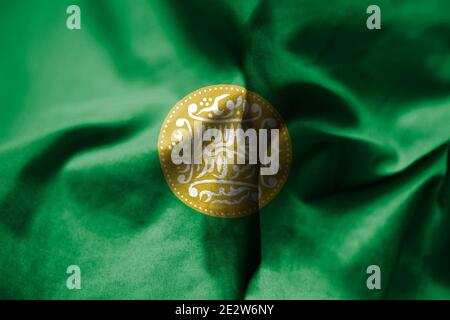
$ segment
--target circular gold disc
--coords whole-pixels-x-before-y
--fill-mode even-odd
[[[271,201],[281,189],[287,179],[291,163],[291,142],[286,124],[273,106],[262,97],[239,86],[233,85],[214,85],[199,89],[182,98],[170,111],[161,128],[158,143],[158,151],[162,170],[166,181],[173,192],[182,202],[193,209],[210,216],[223,217],[238,217],[251,214]],[[267,141],[266,158],[262,152],[261,141]],[[256,140],[250,140],[251,134],[243,136],[242,133],[256,133]],[[271,171],[261,174],[264,168],[271,167]],[[217,134],[213,136],[208,138],[208,132]],[[278,158],[274,157],[272,153],[278,153]],[[179,162],[189,158],[190,161]],[[275,136],[278,146],[274,141]]]

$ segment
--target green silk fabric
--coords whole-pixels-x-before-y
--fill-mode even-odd
[[[449,172],[450,104],[450,5],[447,0],[379,1],[220,0],[208,1],[151,0],[2,1],[0,16],[0,299],[450,299],[450,176]],[[286,121],[292,141],[293,162],[288,181],[276,198],[256,214],[243,218],[227,219],[210,217],[190,209],[175,197],[164,180],[158,159],[157,138],[162,122],[174,104],[185,95],[203,86],[223,83],[244,86],[269,100]],[[80,5],[82,30],[66,29],[66,8],[71,4]],[[381,7],[382,30],[366,29],[367,8],[372,3]],[[81,269],[81,290],[67,290],[67,266],[78,265]],[[381,290],[367,290],[368,265],[381,266]]]

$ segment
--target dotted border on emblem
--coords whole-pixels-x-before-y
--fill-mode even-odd
[[[270,201],[274,199],[281,190],[286,182],[289,174],[292,161],[292,144],[286,123],[276,109],[267,100],[255,93],[237,85],[220,84],[204,87],[196,90],[184,97],[171,108],[162,125],[158,139],[158,154],[164,177],[170,188],[177,198],[187,206],[203,214],[215,217],[228,218],[243,217],[255,213],[258,209],[252,209],[230,212],[226,212],[208,209],[203,206],[197,205],[192,202],[187,200],[187,197],[180,193],[172,178],[165,170],[167,167],[164,156],[166,152],[171,152],[172,145],[164,146],[164,140],[166,136],[166,131],[175,114],[195,97],[214,91],[228,90],[240,92],[252,96],[253,100],[258,102],[275,117],[278,122],[284,125],[280,128],[282,140],[285,144],[286,155],[280,178],[280,182],[277,187],[262,198],[258,204],[258,208],[260,209],[267,205]]]

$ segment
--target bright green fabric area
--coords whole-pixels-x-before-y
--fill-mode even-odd
[[[0,16],[0,298],[39,299],[137,298],[141,299],[206,298],[327,298],[371,299],[384,298],[450,298],[450,177],[449,172],[450,100],[450,6],[448,0],[376,1],[382,11],[382,31],[366,30],[366,7],[374,1],[226,1],[131,0],[49,1],[3,1]],[[200,87],[222,83],[242,85],[268,99],[287,121],[293,144],[293,163],[288,181],[279,195],[259,213],[246,218],[222,219],[205,216],[188,208],[173,195],[162,176],[156,148],[160,126],[171,107],[183,96]],[[82,12],[82,31],[68,31],[65,26],[67,5],[79,4]],[[382,269],[382,291],[366,289],[366,267],[377,263]],[[73,263],[82,269],[82,289],[71,291],[66,288],[66,268]]]

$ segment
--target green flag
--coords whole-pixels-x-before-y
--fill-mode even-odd
[[[3,1],[0,14],[0,299],[450,299],[450,190],[449,161],[450,115],[450,6],[448,1],[337,1],[259,0],[237,1],[120,0]],[[191,140],[198,130],[219,128],[218,132],[233,129],[222,141],[238,145],[240,133],[249,135],[242,159],[250,163],[253,149],[257,164],[228,163],[229,158],[196,159],[207,165],[184,163],[191,158],[176,159],[175,155],[205,155],[202,143],[192,150],[181,141],[188,139],[176,130],[183,126],[191,128]]]

